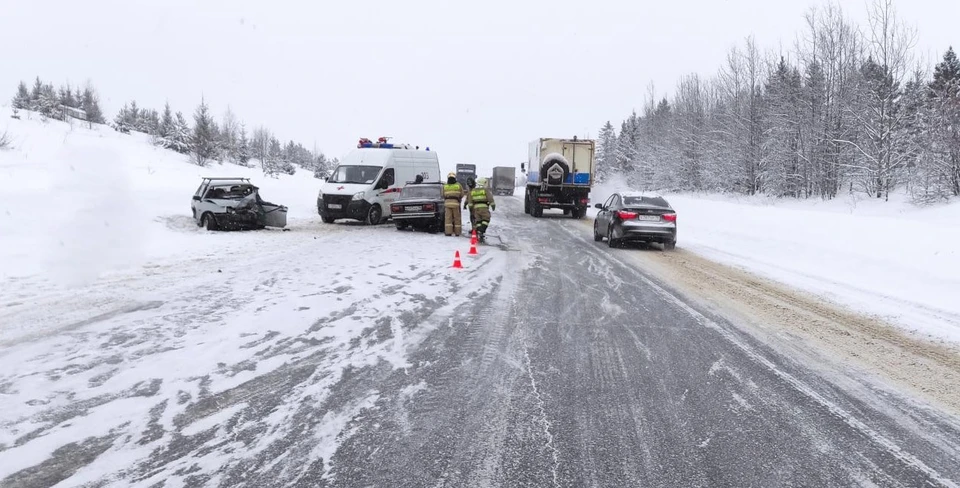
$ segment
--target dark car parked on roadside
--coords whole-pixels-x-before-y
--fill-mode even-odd
[[[444,222],[444,211],[442,193],[442,185],[438,182],[431,183],[411,183],[404,186],[399,198],[391,204],[391,213],[397,229],[402,230],[410,228],[435,232],[442,230]]]
[[[594,222],[594,240],[599,242],[606,238],[610,247],[617,247],[628,242],[662,243],[665,249],[674,249],[677,241],[677,213],[662,196],[628,192],[619,192],[610,196],[605,203],[595,205],[600,210]]]

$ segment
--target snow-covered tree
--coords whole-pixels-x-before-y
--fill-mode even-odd
[[[216,149],[216,142],[213,129],[214,121],[210,115],[208,106],[202,97],[201,103],[194,112],[194,125],[193,134],[191,140],[191,146],[194,159],[197,165],[204,166],[215,155]]]
[[[949,189],[950,194],[960,197],[960,61],[951,46],[946,52],[941,62],[936,65],[933,75],[933,79],[929,86],[929,107],[931,135],[931,173]]]
[[[164,107],[163,113],[160,119],[158,127],[156,144],[166,148],[170,148],[171,141],[175,128],[175,121],[168,101]]]
[[[604,181],[613,169],[616,162],[617,146],[617,137],[615,129],[609,120],[607,121],[600,130],[598,136],[595,160],[596,160],[596,177],[598,182]]]
[[[81,102],[75,98],[74,93],[68,83],[67,85],[61,86],[59,90],[59,100],[62,105],[73,108],[77,108]]]
[[[237,163],[243,166],[247,166],[251,157],[250,141],[248,139],[244,123],[240,123],[239,128],[239,136],[237,144]]]
[[[99,104],[99,97],[92,85],[88,83],[84,89],[82,95],[80,108],[85,111],[88,122],[102,124],[106,122]]]
[[[173,130],[170,136],[168,148],[183,154],[188,154],[191,150],[191,132],[187,120],[181,112],[177,112],[174,118],[174,123]]]
[[[13,108],[22,110],[25,109],[29,109],[31,101],[30,94],[26,84],[22,81],[18,85],[17,93],[12,100],[12,104]]]

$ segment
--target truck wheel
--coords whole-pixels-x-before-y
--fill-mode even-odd
[[[218,226],[216,221],[212,214],[208,212],[202,215],[201,220],[201,227],[205,228],[209,231],[213,231],[218,230]]]
[[[532,206],[531,213],[533,217],[537,218],[541,218],[543,215],[543,207],[537,201],[533,201]]]
[[[585,218],[587,212],[587,208],[585,207],[577,207],[573,212],[573,218],[577,219],[581,219]]]
[[[530,213],[531,215],[531,201],[529,192],[527,192],[525,196],[524,203],[524,213],[529,215]]]
[[[370,207],[366,219],[366,224],[371,225],[377,225],[381,223],[382,215],[382,210],[378,204],[375,204]]]

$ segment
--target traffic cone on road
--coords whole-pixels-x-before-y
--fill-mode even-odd
[[[474,237],[471,240],[471,247],[468,253],[470,255],[478,255],[477,246],[477,239],[478,238]]]
[[[463,268],[459,251],[456,251],[455,256],[454,262],[452,267],[456,269],[461,269]]]
[[[477,233],[475,229],[473,229],[471,235],[471,244],[475,244],[478,242],[478,238]]]

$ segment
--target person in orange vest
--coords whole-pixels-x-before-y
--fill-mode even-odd
[[[467,194],[464,208],[470,208],[472,215],[472,222],[477,232],[477,237],[479,242],[485,242],[485,232],[489,224],[491,216],[490,211],[491,209],[495,211],[495,202],[492,193],[487,187],[487,178],[481,178],[471,185],[471,189]]]
[[[455,173],[448,173],[448,181],[443,187],[443,193],[445,213],[444,228],[445,235],[452,236],[462,236],[462,216],[460,208],[460,203],[464,196],[464,189],[457,180]]]

